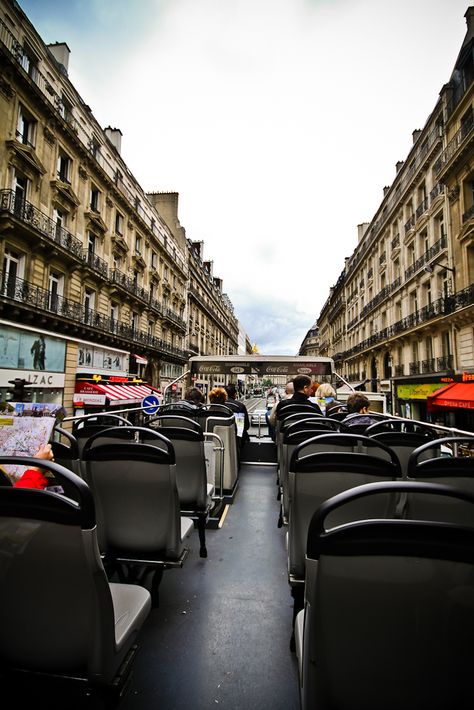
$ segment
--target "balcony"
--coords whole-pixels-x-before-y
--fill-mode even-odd
[[[431,247],[417,260],[405,270],[405,280],[409,280],[414,274],[427,264],[444,249],[447,247],[447,239],[446,235],[442,235],[440,239]]]
[[[395,365],[394,372],[394,373],[396,377],[400,377],[404,376],[404,365],[402,364],[397,364],[399,365]]]
[[[436,318],[454,313],[466,307],[474,304],[474,283],[472,285],[458,292],[451,296],[441,298],[410,314],[359,343],[348,350],[344,354],[345,358],[351,357],[356,354],[373,347],[379,343],[405,332]],[[452,368],[452,356],[447,356],[447,358],[436,358],[436,370],[441,371]]]
[[[450,141],[441,155],[434,165],[434,173],[439,176],[444,169],[450,164],[454,164],[463,153],[466,148],[471,141],[474,134],[474,118],[471,116],[461,127]]]
[[[131,278],[124,273],[117,269],[110,270],[109,277],[110,281],[120,287],[128,293],[144,301],[149,301],[149,294],[147,290],[140,286]]]
[[[174,356],[184,362],[187,358],[185,351],[175,347],[160,339],[155,337],[144,331],[138,330],[129,324],[104,315],[77,302],[54,293],[21,279],[3,279],[0,288],[0,300],[5,304],[15,305],[16,320],[19,312],[24,318],[25,322],[29,320],[28,313],[35,313],[35,323],[41,315],[51,327],[54,319],[54,327],[60,332],[68,332],[72,329],[76,336],[80,331],[79,326],[83,326],[88,337],[111,343],[117,338],[124,342],[125,347],[131,347],[138,343],[156,351],[158,356],[164,353]]]
[[[422,368],[422,373],[425,374],[431,373],[435,372],[435,360],[434,358],[430,358],[428,359],[422,360],[421,364]]]
[[[83,249],[83,261],[94,271],[101,275],[106,280],[108,276],[108,266],[106,261],[93,252],[92,252],[87,249]]]
[[[420,374],[420,363],[419,361],[409,362],[409,374],[412,375]]]
[[[67,254],[72,254],[78,261],[83,261],[83,243],[69,232],[39,210],[28,201],[20,198],[11,190],[0,190],[0,216],[8,214],[20,221],[24,225],[32,228],[53,245],[62,247]]]

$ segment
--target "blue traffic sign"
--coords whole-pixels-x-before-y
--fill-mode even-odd
[[[150,414],[150,415],[155,414],[158,410],[160,403],[158,398],[155,394],[151,394],[144,397],[142,401],[142,407],[145,413]]]

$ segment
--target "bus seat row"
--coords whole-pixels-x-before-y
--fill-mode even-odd
[[[435,710],[472,708],[474,703],[472,672],[474,657],[474,493],[441,484],[405,481],[369,483],[341,493],[329,499],[313,513],[309,524],[306,551],[305,601],[296,618],[295,632],[302,710],[343,708],[347,710],[388,710],[428,708]],[[340,511],[376,497],[402,496],[440,500],[433,511],[458,503],[469,509],[471,524],[441,522],[436,516],[422,521],[409,519],[358,519],[333,527],[329,520],[349,518]]]
[[[97,528],[94,498],[88,485],[73,472],[51,461],[43,461],[41,466],[74,489],[74,500],[53,492],[5,486],[0,487],[0,654],[2,661],[1,675],[7,682],[16,678],[17,685],[32,677],[36,680],[67,681],[87,696],[92,688],[118,700],[125,688],[137,649],[137,636],[152,607],[150,592],[142,586],[109,582],[101,557],[97,537]],[[19,457],[0,456],[0,464],[18,464]],[[28,465],[37,465],[37,459],[22,456],[21,461]]]

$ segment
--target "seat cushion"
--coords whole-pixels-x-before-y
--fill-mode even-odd
[[[151,610],[151,596],[147,589],[138,585],[115,583],[109,583],[113,603],[115,622],[115,639],[118,652],[129,637],[131,633],[137,633]]]

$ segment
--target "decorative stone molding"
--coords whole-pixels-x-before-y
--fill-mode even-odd
[[[51,129],[46,126],[43,129],[43,134],[45,139],[50,145],[54,145],[56,143],[56,139],[54,133]]]
[[[86,180],[88,176],[88,174],[85,168],[81,165],[79,165],[78,170],[78,174],[81,179]]]
[[[454,203],[459,197],[460,192],[460,188],[459,185],[455,185],[454,187],[448,190],[448,198],[450,202],[450,203]]]

